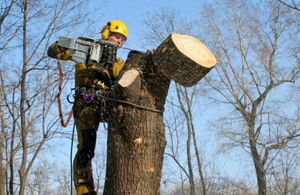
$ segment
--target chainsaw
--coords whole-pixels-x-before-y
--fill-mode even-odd
[[[103,40],[102,39],[96,40],[89,38],[86,37],[72,38],[61,36],[59,36],[57,41],[57,45],[65,48],[69,49],[69,53],[73,60],[79,63],[83,63],[87,65],[98,64],[104,62],[108,63],[109,64],[113,64],[116,60],[117,49],[117,45],[114,43],[109,41]]]
[[[116,44],[110,41],[99,39],[93,39],[85,37],[74,38],[70,38],[62,36],[58,37],[57,45],[69,49],[69,53],[73,60],[79,63],[83,63],[87,65],[98,64],[105,62],[109,64],[113,64],[116,60],[116,56],[118,48]],[[124,49],[138,52],[143,54],[146,52],[140,52],[142,51],[135,50],[128,48],[122,47],[122,49]]]

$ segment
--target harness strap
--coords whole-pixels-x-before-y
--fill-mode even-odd
[[[81,177],[75,180],[75,185],[79,185],[86,184],[90,185],[93,189],[94,187],[94,183],[93,179],[92,168],[91,162],[90,160],[87,164],[87,167],[81,168],[77,170],[77,174],[82,176],[79,176]]]
[[[89,184],[94,181],[92,180],[94,179],[77,179],[75,182],[76,185]]]
[[[89,167],[87,167],[80,169],[77,170],[77,173],[81,175],[82,174],[85,172],[92,171],[92,168],[88,166]]]

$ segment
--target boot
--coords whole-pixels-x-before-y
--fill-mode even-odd
[[[95,190],[93,189],[95,188],[94,185],[92,171],[91,163],[90,160],[87,164],[87,167],[78,167],[77,171],[76,171],[74,176],[75,186],[76,191],[77,195],[93,195],[97,194]]]

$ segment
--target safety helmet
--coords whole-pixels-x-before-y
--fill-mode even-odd
[[[109,37],[111,32],[116,32],[121,34],[125,36],[126,40],[127,38],[127,28],[124,23],[118,20],[114,20],[107,22],[103,28],[102,27],[101,34],[101,38],[105,40],[107,40]]]

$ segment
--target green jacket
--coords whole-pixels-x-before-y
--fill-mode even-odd
[[[86,87],[95,87],[99,80],[100,81],[104,83],[104,87],[105,89],[109,89],[109,82],[110,80],[114,80],[119,74],[124,65],[124,60],[120,58],[117,58],[117,62],[112,65],[105,64],[105,63],[101,64],[101,66],[106,68],[102,72],[96,76],[95,71],[91,71],[87,69],[85,64],[74,61],[70,55],[68,49],[58,46],[56,42],[49,47],[48,52],[48,56],[54,58],[58,59],[58,50],[60,55],[59,58],[61,60],[68,60],[76,62],[75,67],[75,87],[83,86]],[[92,64],[94,65],[90,66],[93,69],[97,68],[95,64]]]

